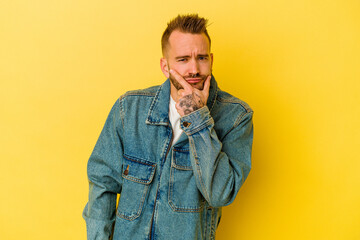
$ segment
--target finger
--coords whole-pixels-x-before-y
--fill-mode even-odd
[[[186,91],[192,91],[193,87],[188,83],[187,82],[178,72],[172,69],[170,69],[170,72],[175,78],[184,89]]]
[[[177,91],[177,93],[179,97],[183,97],[186,93],[184,89],[181,89]]]
[[[211,79],[211,75],[209,75],[205,81],[204,86],[202,91],[206,93],[210,92],[209,91]]]
[[[180,97],[178,98],[183,98],[185,96],[190,94],[188,93],[187,93],[184,91],[182,92],[178,95]]]
[[[186,91],[184,89],[180,89],[177,91],[178,95],[179,95],[184,92]]]

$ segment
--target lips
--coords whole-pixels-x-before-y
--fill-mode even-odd
[[[188,78],[185,80],[189,83],[197,83],[202,81],[204,79],[200,78]]]

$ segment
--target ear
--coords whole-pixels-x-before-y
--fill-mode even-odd
[[[169,78],[169,71],[168,60],[167,62],[166,57],[165,59],[164,57],[160,59],[160,63],[161,69],[166,78]]]
[[[213,53],[210,53],[211,63],[211,70],[213,66]]]

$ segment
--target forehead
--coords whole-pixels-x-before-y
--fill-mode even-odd
[[[169,45],[168,52],[171,54],[175,54],[175,55],[187,53],[207,53],[210,51],[209,46],[209,41],[205,34],[204,33],[200,34],[184,33],[176,30],[171,33],[171,34],[169,38]]]

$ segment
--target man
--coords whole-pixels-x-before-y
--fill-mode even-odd
[[[206,29],[207,20],[196,15],[180,15],[169,23],[162,37],[162,45],[163,57],[160,62],[162,72],[168,79],[161,85],[142,90],[128,92],[120,97],[112,108],[88,163],[88,175],[90,187],[89,200],[83,212],[87,225],[88,239],[128,239],[132,240],[213,239],[221,216],[221,207],[233,202],[239,189],[248,175],[251,167],[251,154],[253,130],[252,119],[253,111],[246,103],[219,89],[212,73],[213,55],[210,51],[210,38]],[[121,195],[116,209],[117,194]]]

